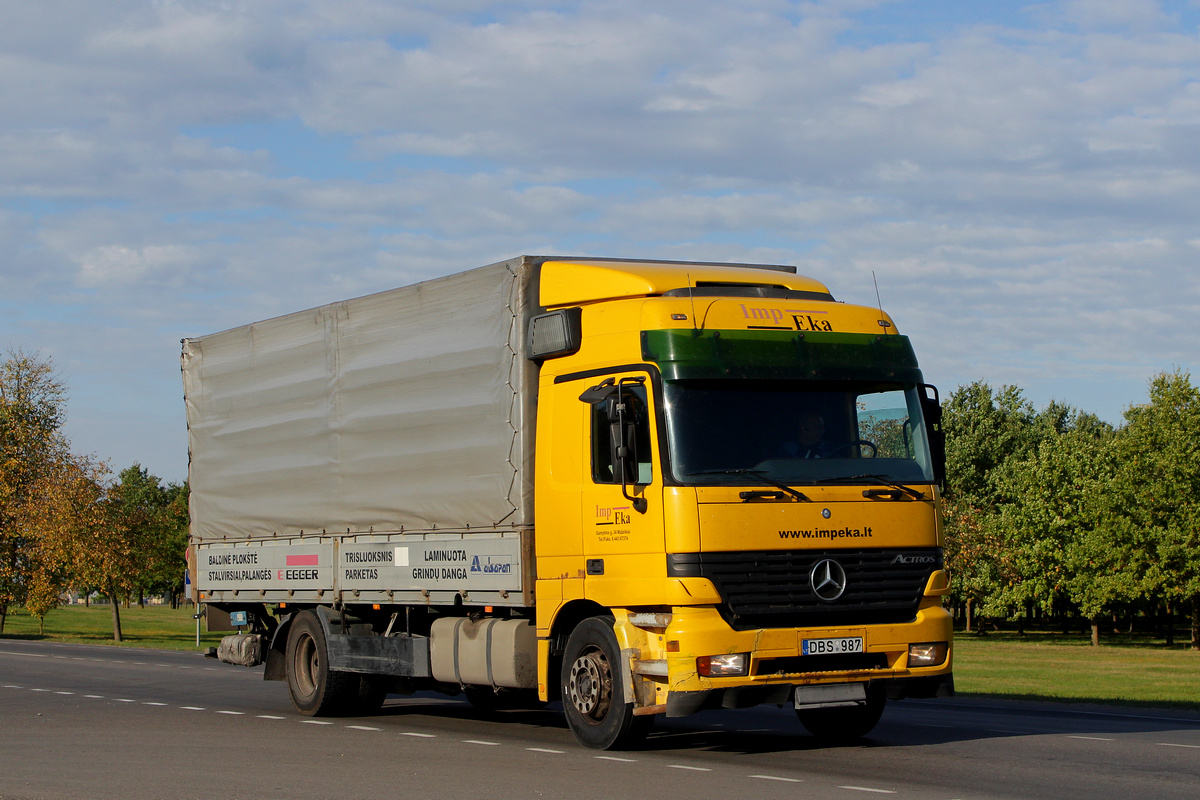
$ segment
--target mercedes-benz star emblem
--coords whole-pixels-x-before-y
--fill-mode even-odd
[[[832,559],[823,559],[815,564],[810,573],[810,585],[817,598],[825,602],[834,602],[845,592],[847,580],[844,568],[836,561]]]

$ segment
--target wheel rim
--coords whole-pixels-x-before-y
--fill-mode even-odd
[[[302,696],[306,698],[315,694],[317,687],[317,677],[320,673],[319,653],[314,639],[309,633],[303,633],[296,643],[295,666],[293,673],[296,677],[297,688]]]
[[[571,667],[568,680],[568,693],[570,701],[574,707],[586,721],[594,723],[600,722],[606,717],[611,704],[612,692],[612,675],[608,660],[602,651],[592,648],[580,654]]]

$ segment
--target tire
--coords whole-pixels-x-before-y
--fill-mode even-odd
[[[585,619],[570,633],[563,658],[560,683],[564,711],[568,725],[578,742],[587,747],[603,750],[631,748],[639,744],[649,731],[653,718],[649,716],[634,717],[633,704],[624,702],[624,672],[620,667],[620,649],[613,630],[614,618],[606,616]]]
[[[346,713],[359,689],[359,675],[329,670],[326,638],[319,619],[313,611],[302,611],[292,620],[287,639],[286,660],[287,682],[292,702],[297,711],[306,716],[327,716]]]
[[[796,709],[796,715],[803,726],[815,737],[834,744],[851,742],[867,735],[876,726],[882,715],[887,699],[881,688],[868,687],[866,704],[854,707],[834,708]]]
[[[374,714],[380,710],[390,689],[391,681],[388,676],[378,675],[358,675],[351,678],[357,677],[357,690],[353,703],[355,713],[366,715]]]

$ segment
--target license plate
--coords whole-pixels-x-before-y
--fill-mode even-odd
[[[837,638],[807,639],[802,640],[802,655],[817,655],[859,653],[864,652],[864,639],[860,637],[839,637]]]

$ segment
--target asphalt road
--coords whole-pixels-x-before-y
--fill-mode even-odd
[[[789,709],[762,708],[659,721],[644,750],[604,754],[577,746],[556,710],[514,711],[483,718],[463,700],[431,695],[390,698],[379,714],[362,718],[310,719],[293,712],[284,683],[263,683],[261,670],[229,666],[194,654],[0,639],[0,799],[108,798],[135,800],[142,798],[487,798],[491,800],[522,798],[793,798],[816,800],[890,796],[928,800],[1023,798],[1200,799],[1200,715],[1182,712],[964,700],[908,701],[891,704],[873,735],[855,746],[823,747],[803,730]]]

